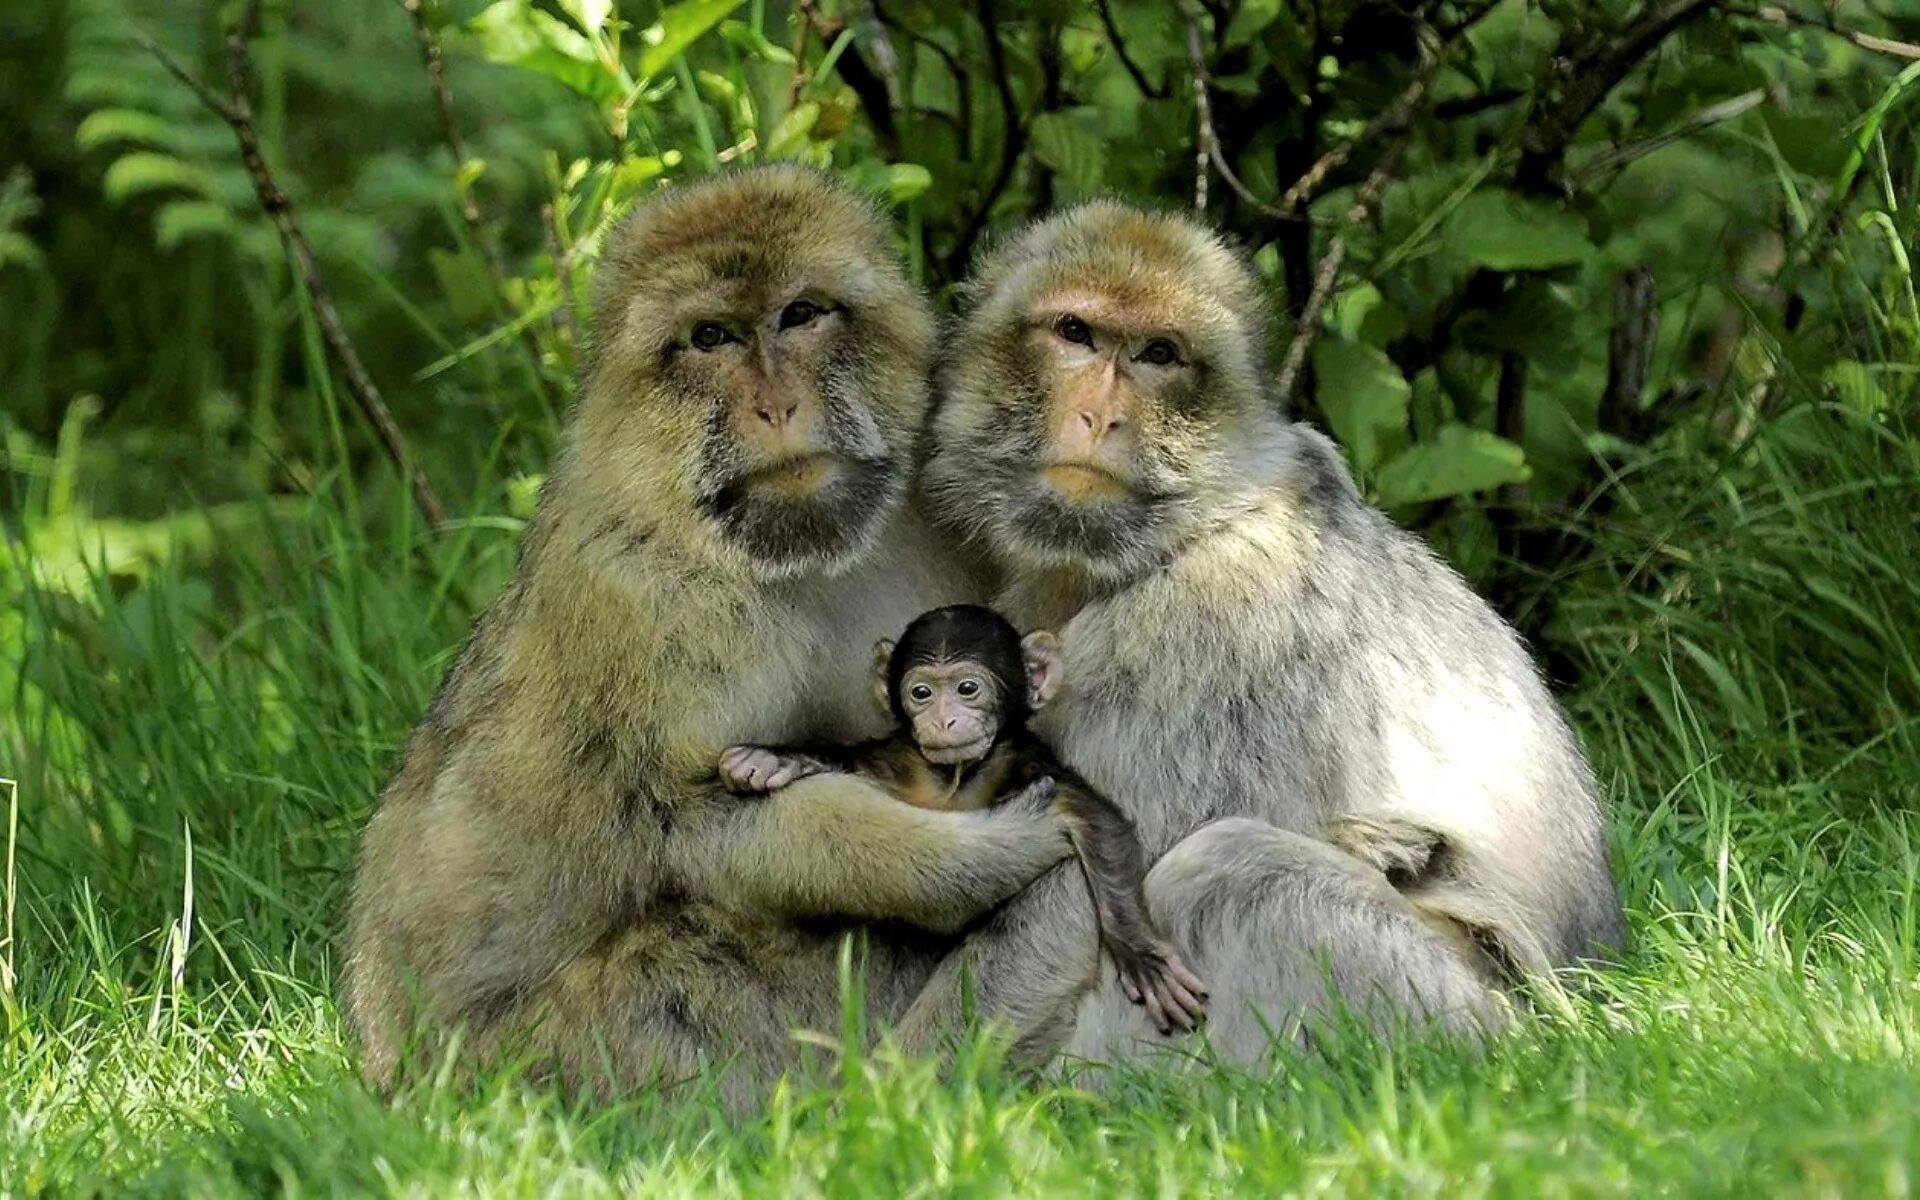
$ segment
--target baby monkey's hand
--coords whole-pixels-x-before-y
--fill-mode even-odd
[[[763,747],[743,745],[727,748],[719,760],[719,776],[732,791],[747,793],[764,793],[779,789],[796,781],[821,772],[824,768],[821,764],[804,756],[788,755]]]
[[[1163,1034],[1192,1030],[1203,1018],[1208,991],[1203,982],[1186,967],[1173,947],[1165,942],[1155,941],[1139,946],[1126,946],[1110,943],[1107,948],[1116,963],[1123,991],[1133,1003],[1143,1005],[1158,1031]]]

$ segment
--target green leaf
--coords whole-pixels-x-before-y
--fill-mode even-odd
[[[669,169],[680,165],[683,155],[677,150],[669,150],[660,155],[628,156],[615,170],[609,195],[609,204],[617,207],[644,189],[649,182]]]
[[[1082,105],[1077,108],[1041,114],[1032,121],[1030,137],[1035,157],[1078,190],[1084,192],[1097,191],[1103,184],[1106,155],[1105,144],[1097,129],[1098,112]]]
[[[933,176],[925,167],[910,163],[891,164],[887,169],[883,193],[889,201],[896,204],[903,203],[927,191],[932,186]]]
[[[770,156],[777,158],[789,156],[805,145],[809,134],[820,117],[821,109],[819,104],[808,100],[797,105],[783,116],[777,124],[769,137],[767,149]]]
[[[743,52],[760,60],[788,66],[792,66],[795,60],[791,51],[773,42],[751,25],[737,20],[725,20],[720,27],[720,34],[727,42]]]
[[[456,318],[464,324],[476,324],[493,314],[494,284],[484,264],[471,254],[430,247],[427,251],[429,264]]]
[[[1405,430],[1411,388],[1396,366],[1378,348],[1334,337],[1323,337],[1314,348],[1314,365],[1320,404],[1338,441],[1346,448],[1355,471],[1365,474],[1380,461],[1384,440]]]
[[[1527,480],[1532,475],[1523,448],[1489,432],[1452,422],[1440,428],[1436,437],[1408,448],[1382,466],[1375,479],[1376,500],[1385,508],[1465,495]]]
[[[155,242],[163,249],[170,249],[190,238],[208,236],[227,236],[235,229],[233,214],[224,205],[204,200],[183,200],[166,204],[155,214],[154,223]]]
[[[1844,360],[1831,364],[1823,373],[1822,382],[1846,408],[1863,415],[1875,416],[1889,409],[1887,398],[1875,376],[1873,368],[1866,364],[1850,360]]]
[[[651,79],[669,67],[678,56],[738,7],[740,0],[684,0],[665,9],[659,21],[641,32],[641,40],[645,48],[640,54],[638,75],[642,81]]]
[[[1441,236],[1448,247],[1472,263],[1498,270],[1541,269],[1579,261],[1594,251],[1583,217],[1552,204],[1499,189],[1485,189],[1471,193],[1443,223]]]
[[[560,7],[577,21],[584,30],[597,31],[604,27],[613,9],[612,0],[559,0]]]
[[[522,68],[553,78],[578,93],[600,101],[620,95],[621,84],[597,58],[589,40],[557,17],[532,7],[530,0],[498,0],[469,21],[466,28],[478,37],[482,55],[490,61]]]
[[[179,127],[159,115],[141,110],[121,108],[105,108],[90,113],[80,124],[75,133],[76,144],[89,149],[113,143],[133,143],[180,150],[183,139]]]
[[[171,156],[152,152],[135,152],[122,156],[109,166],[104,177],[103,190],[110,201],[121,202],[138,195],[161,190],[180,190],[203,196],[212,195],[211,178],[203,168]]]
[[[19,266],[30,269],[36,269],[44,263],[44,256],[37,246],[23,234],[8,230],[0,230],[0,267]]]

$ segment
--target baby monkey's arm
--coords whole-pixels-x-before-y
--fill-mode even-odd
[[[1131,1002],[1144,1005],[1160,1033],[1193,1029],[1204,1015],[1206,985],[1185,966],[1173,945],[1159,935],[1147,913],[1142,887],[1146,869],[1144,853],[1132,824],[1117,807],[1070,772],[1057,773],[1054,812],[1063,818],[1095,904],[1102,940],[1116,966],[1123,989]]]
[[[824,773],[856,773],[884,786],[892,773],[883,769],[896,756],[889,752],[896,739],[881,739],[849,746],[813,745],[801,747],[733,746],[724,751],[718,763],[721,782],[738,793],[764,793],[774,791],[805,778]]]

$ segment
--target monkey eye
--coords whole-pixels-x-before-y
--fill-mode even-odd
[[[924,702],[931,699],[933,693],[931,687],[925,684],[916,684],[911,688],[909,693],[914,700]]]
[[[1057,319],[1053,328],[1057,336],[1070,343],[1092,347],[1093,343],[1092,331],[1085,321],[1073,315],[1066,315]]]
[[[1142,349],[1137,360],[1156,366],[1168,366],[1179,362],[1179,353],[1177,347],[1169,340],[1162,338],[1156,338],[1149,341]]]
[[[787,305],[783,310],[780,317],[779,328],[783,330],[807,325],[825,313],[825,309],[811,300],[799,299]]]
[[[717,322],[704,321],[695,325],[690,338],[691,344],[696,348],[703,351],[710,351],[730,341],[736,340],[725,327]]]
[[[978,681],[971,679],[965,679],[958,684],[956,690],[959,695],[964,698],[972,698],[980,692],[980,685]]]

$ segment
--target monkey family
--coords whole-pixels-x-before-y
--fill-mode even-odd
[[[1018,1060],[1038,1064],[1154,1058],[1205,1000],[1204,1036],[1217,1060],[1253,1065],[1344,1009],[1387,1033],[1413,1024],[1484,1038],[1512,1017],[1524,982],[1612,953],[1626,936],[1590,771],[1519,638],[1449,567],[1362,500],[1334,446],[1274,402],[1266,284],[1241,253],[1189,216],[1097,200],[1008,233],[973,264],[963,311],[936,353],[935,314],[902,265],[886,218],[825,173],[770,165],[660,190],[609,238],[596,272],[591,350],[574,414],[511,583],[482,618],[411,738],[366,830],[350,903],[342,998],[369,1078],[383,1089],[454,1048],[474,1063],[520,1062],[604,1095],[711,1072],[741,1105],[797,1064],[791,1030],[839,1026],[838,961],[848,938],[860,943],[869,1026],[930,1052],[975,1022],[1002,1030]],[[1049,640],[958,618],[967,654],[920,653],[909,636],[887,657],[887,716],[875,713],[867,652],[919,614],[984,604]]]
[[[1051,800],[1053,812],[1065,821],[1096,910],[1101,937],[1129,1000],[1144,1006],[1161,1033],[1193,1028],[1203,1013],[1205,988],[1151,924],[1143,898],[1144,855],[1132,824],[1118,809],[1063,766],[1026,723],[1052,700],[1060,679],[1059,651],[1054,635],[1039,630],[1023,638],[1000,615],[978,605],[952,605],[917,616],[896,643],[886,638],[875,645],[874,698],[897,725],[892,735],[846,747],[732,747],[720,758],[721,779],[740,792],[767,792],[821,772],[842,771],[873,781],[900,802],[930,809],[968,811],[1017,800]]]

